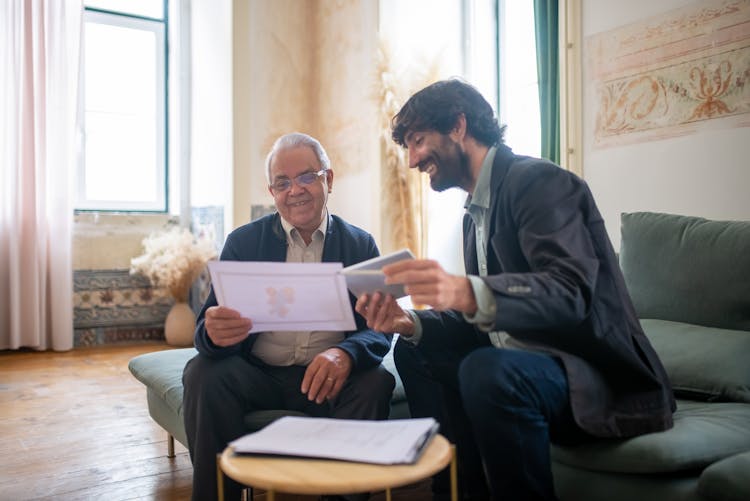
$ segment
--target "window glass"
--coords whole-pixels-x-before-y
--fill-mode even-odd
[[[84,15],[83,104],[84,136],[84,152],[79,170],[76,209],[95,210],[166,211],[166,160],[164,23],[156,21],[87,10]]]
[[[499,59],[500,121],[508,126],[506,130],[505,141],[516,153],[539,157],[541,153],[541,125],[539,103],[534,16],[534,2],[527,0],[500,0],[498,26],[500,55]]]

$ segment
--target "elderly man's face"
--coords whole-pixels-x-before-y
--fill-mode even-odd
[[[333,171],[329,169],[315,179],[312,183],[301,186],[295,179],[302,174],[319,172],[322,167],[317,157],[312,149],[306,146],[302,146],[278,151],[273,157],[270,167],[270,180],[272,185],[277,181],[285,179],[292,180],[291,186],[282,192],[269,186],[269,191],[273,197],[277,209],[282,217],[296,228],[303,237],[309,236],[320,224],[324,216],[328,195],[331,191],[333,182]]]

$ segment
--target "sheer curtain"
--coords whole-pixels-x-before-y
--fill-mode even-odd
[[[73,347],[72,260],[72,181],[75,171],[78,133],[77,104],[82,7],[81,0],[5,0],[0,3],[0,118],[0,157],[2,164],[0,175],[0,350],[21,348],[67,350]]]

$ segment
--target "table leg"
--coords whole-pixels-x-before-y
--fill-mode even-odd
[[[451,490],[451,501],[458,501],[457,471],[457,461],[456,456],[455,445],[451,445],[451,459],[450,468]]]
[[[275,501],[275,491],[271,490],[268,490],[266,494],[266,501]]]
[[[391,490],[390,488],[386,488],[385,493],[386,501],[392,501],[391,494]]]
[[[217,476],[218,501],[224,501],[224,493],[223,476],[223,472],[220,465],[221,458],[221,454],[217,454],[216,460]]]

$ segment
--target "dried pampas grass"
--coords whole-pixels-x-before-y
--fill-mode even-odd
[[[187,302],[189,291],[193,283],[204,269],[207,262],[216,257],[217,253],[212,241],[205,239],[196,239],[191,232],[184,228],[173,228],[165,232],[150,235],[142,241],[144,252],[141,256],[131,259],[130,274],[140,274],[148,278],[155,287],[165,287],[176,302]]]
[[[383,179],[383,217],[388,229],[393,249],[408,248],[418,257],[424,257],[426,248],[426,225],[425,212],[427,185],[425,177],[415,170],[409,169],[406,151],[391,139],[391,121],[411,94],[435,80],[438,73],[437,63],[430,65],[424,74],[408,82],[399,79],[391,69],[391,59],[390,50],[381,40],[378,52],[378,82],[379,124],[381,140],[381,151]],[[417,74],[412,65],[410,75]]]

